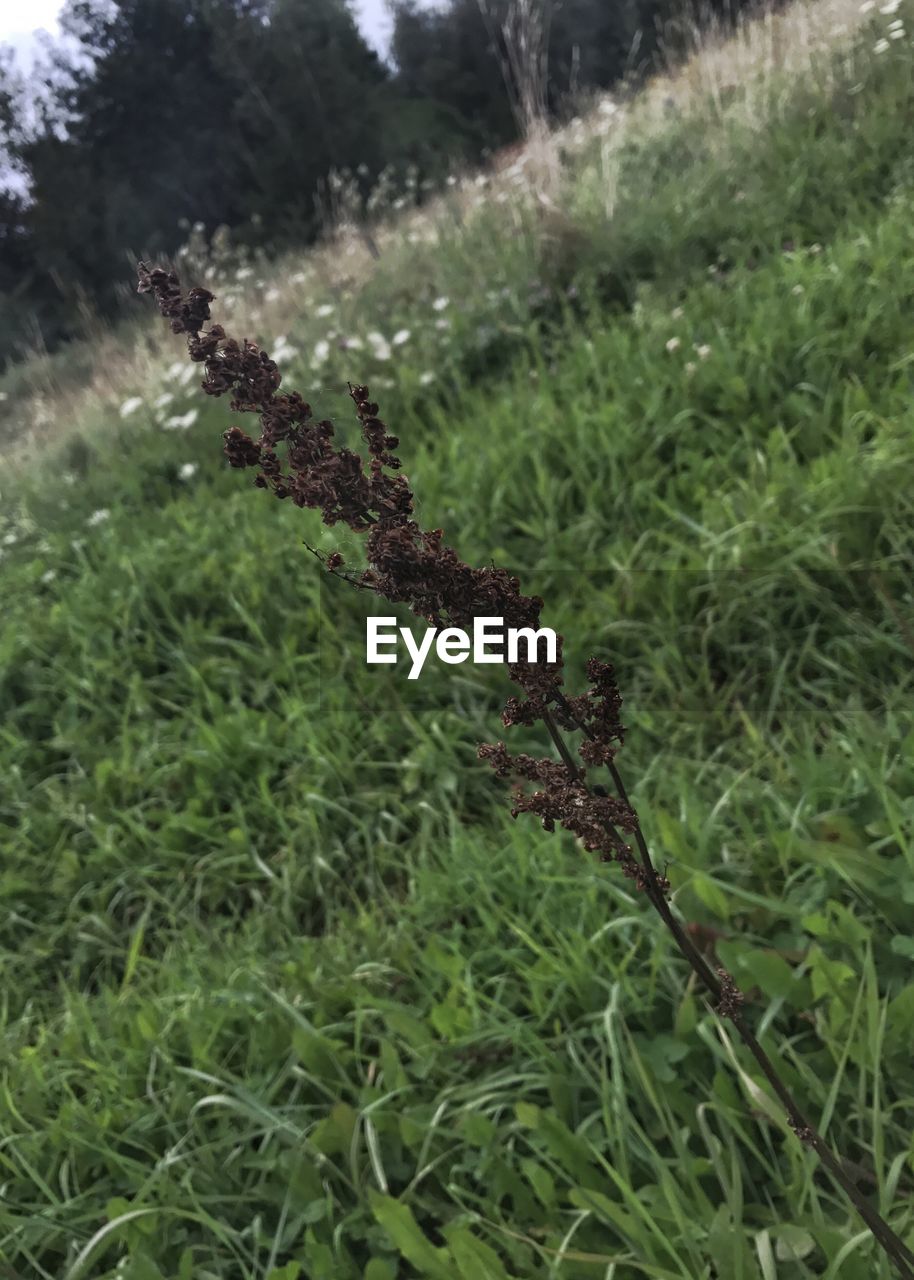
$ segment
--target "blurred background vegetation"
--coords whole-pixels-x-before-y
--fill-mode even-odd
[[[59,21],[63,39],[49,45],[27,81],[10,56],[0,57],[0,165],[17,179],[0,189],[0,367],[36,345],[51,350],[99,317],[111,318],[123,309],[125,274],[136,257],[174,252],[192,222],[231,230],[234,241],[272,253],[313,242],[322,224],[322,190],[332,170],[351,169],[365,201],[385,170],[396,184],[415,172],[422,193],[439,185],[455,163],[471,163],[518,137],[516,69],[508,48],[516,0],[449,0],[438,9],[419,8],[415,0],[394,0],[390,66],[366,42],[346,0],[67,0]],[[694,24],[693,8],[681,0],[557,0],[542,7],[545,114],[554,123],[572,118],[583,96],[627,79],[634,84],[683,41],[683,18]],[[745,7],[740,0],[709,0],[698,20],[730,22]]]

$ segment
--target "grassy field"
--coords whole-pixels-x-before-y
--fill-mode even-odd
[[[735,1034],[712,1015],[654,913],[621,875],[509,810],[508,792],[475,757],[476,743],[497,740],[507,681],[491,668],[371,671],[363,665],[363,597],[324,577],[302,541],[358,559],[357,538],[256,490],[221,458],[221,432],[240,418],[187,383],[183,345],[139,298],[149,320],[100,341],[92,377],[118,400],[43,397],[45,439],[0,469],[0,866],[3,1041],[0,1113],[0,1274],[49,1280],[639,1280],[888,1280],[888,1265],[848,1203],[794,1138]],[[654,130],[623,129],[608,177],[606,131],[585,132],[547,201],[486,191],[471,219],[453,207],[452,230],[391,245],[366,279],[342,288],[306,259],[278,301],[284,330],[269,326],[270,281],[219,278],[213,317],[264,342],[296,388],[354,444],[345,380],[367,381],[400,445],[425,525],[440,525],[469,563],[506,564],[548,602],[543,621],[565,634],[571,688],[592,652],[616,662],[629,732],[619,765],[681,917],[715,930],[716,954],[746,992],[759,1039],[805,1110],[839,1152],[872,1172],[859,1186],[913,1247],[914,1129],[914,585],[914,63],[904,7],[866,16],[851,55],[821,56],[821,74],[775,78],[766,116],[699,94]],[[18,370],[1,385],[10,422],[29,375]],[[545,748],[531,730],[510,730],[513,750]],[[61,358],[85,372],[86,348]]]

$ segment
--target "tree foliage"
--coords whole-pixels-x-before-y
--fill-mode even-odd
[[[416,165],[420,177],[441,178],[455,160],[471,160],[516,138],[518,127],[504,26],[514,0],[449,0],[443,9],[425,10],[417,0],[388,0],[393,20],[392,67],[381,61],[359,31],[348,0],[67,0],[60,20],[65,39],[50,49],[28,89],[18,78],[10,56],[0,58],[0,161],[8,183],[0,192],[0,345],[7,359],[38,335],[50,348],[76,333],[85,311],[115,315],[136,256],[161,257],[178,248],[188,222],[229,227],[237,240],[271,249],[313,241],[321,225],[315,197],[332,168],[358,170],[365,194],[383,168]],[[647,65],[657,46],[657,23],[668,21],[678,0],[550,0],[546,103],[552,117],[568,116],[580,91],[611,86],[625,73]]]

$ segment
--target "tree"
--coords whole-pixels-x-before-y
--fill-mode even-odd
[[[414,0],[393,0],[391,11],[395,20],[391,48],[397,71],[396,89],[409,99],[418,99],[436,106],[439,121],[461,122],[463,135],[477,154],[485,147],[496,147],[515,139],[517,130],[502,72],[503,50],[489,32],[476,0],[452,0],[447,10],[419,11]],[[492,0],[498,18],[506,11],[506,0]]]
[[[318,180],[334,166],[355,165],[374,152],[382,165],[383,114],[375,100],[390,75],[359,34],[346,0],[151,0],[69,0],[59,20],[67,40],[49,52],[31,130],[4,130],[9,159],[28,177],[28,194],[9,211],[0,247],[0,274],[18,272],[50,346],[73,333],[79,308],[88,298],[98,310],[112,315],[126,290],[125,264],[137,257],[172,253],[182,240],[181,221],[234,227],[241,236],[262,236],[271,243],[311,239],[319,225],[313,202]],[[4,76],[0,111],[25,116],[22,88]]]
[[[319,182],[333,168],[355,168],[364,161],[377,172],[382,168],[384,92],[389,73],[362,37],[346,0],[273,0],[265,14],[246,20],[247,30],[243,43],[230,32],[220,45],[220,64],[239,86],[231,111],[232,126],[243,161],[243,185],[239,196],[246,220],[255,215],[274,240],[310,239],[320,226],[313,199]]]

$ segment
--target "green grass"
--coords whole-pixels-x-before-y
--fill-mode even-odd
[[[735,1035],[710,1014],[659,922],[625,879],[535,823],[509,819],[507,792],[474,757],[477,742],[497,739],[507,683],[488,667],[429,671],[418,683],[362,664],[364,597],[323,578],[301,540],[358,557],[357,538],[254,490],[219,457],[228,408],[182,391],[201,417],[186,433],[114,418],[28,471],[4,472],[0,726],[3,1039],[0,1097],[0,1257],[10,1275],[97,1280],[395,1280],[590,1280],[871,1280],[891,1273],[851,1207],[792,1136]],[[440,525],[470,563],[505,563],[548,602],[543,620],[565,634],[572,687],[592,651],[617,662],[629,734],[619,765],[680,912],[721,931],[717,954],[747,993],[760,1040],[804,1109],[841,1154],[874,1168],[873,1204],[914,1245],[908,1188],[914,1178],[913,933],[914,299],[911,47],[903,41],[856,72],[863,89],[818,100],[808,88],[751,148],[693,125],[630,154],[645,179],[607,226],[591,210],[585,167],[570,206],[586,234],[568,261],[540,260],[580,293],[539,313],[524,301],[532,247],[485,231],[504,310],[486,321],[470,272],[461,297],[454,248],[450,343],[396,353],[398,385],[378,394],[429,526]],[[365,291],[365,312],[392,328],[377,281]],[[356,437],[345,396],[328,393],[342,435]],[[516,750],[544,745],[531,731],[507,735]],[[329,379],[370,375],[340,363]]]

